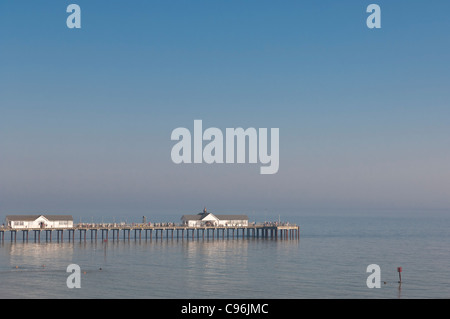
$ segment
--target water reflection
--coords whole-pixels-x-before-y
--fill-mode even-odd
[[[9,265],[17,268],[36,267],[40,266],[51,265],[56,261],[61,259],[68,260],[72,260],[74,248],[74,245],[69,243],[28,243],[24,242],[22,243],[7,243],[3,245],[3,249],[8,253],[2,253],[1,257],[9,260]]]
[[[264,294],[267,286],[261,286],[261,277],[268,277],[279,259],[286,260],[287,251],[298,248],[298,241],[285,241],[266,239],[194,239],[164,239],[154,240],[128,240],[53,242],[38,243],[28,242],[4,243],[0,244],[0,268],[2,279],[0,290],[0,297],[5,297],[22,298],[103,298],[184,298],[235,297],[253,297]],[[80,265],[83,275],[81,289],[74,290],[66,288],[67,266],[72,263]],[[277,276],[287,277],[282,265],[278,270]]]
[[[246,240],[226,240],[224,241],[210,241],[190,242],[186,243],[183,251],[186,263],[185,280],[186,289],[189,291],[196,291],[205,297],[205,294],[218,294],[222,291],[237,283],[236,280],[241,281],[237,278],[245,277],[248,272],[248,252],[249,242]],[[238,277],[231,274],[239,274]],[[202,287],[201,291],[197,288]]]

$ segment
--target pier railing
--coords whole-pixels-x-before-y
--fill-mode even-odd
[[[285,223],[266,223],[257,224],[255,223],[244,226],[239,225],[193,226],[183,225],[172,223],[135,224],[113,223],[98,223],[100,224],[89,223],[77,224],[72,227],[52,228],[24,228],[0,227],[0,240],[4,242],[5,232],[9,232],[11,241],[16,241],[17,237],[17,232],[22,232],[22,237],[23,241],[28,241],[29,237],[29,233],[33,233],[35,241],[41,241],[41,233],[45,233],[45,241],[52,240],[52,233],[56,232],[56,239],[63,241],[65,232],[70,240],[74,240],[78,231],[80,240],[87,240],[87,233],[90,232],[90,239],[93,240],[101,239],[105,241],[109,240],[130,239],[132,238],[131,233],[134,232],[134,240],[168,238],[187,239],[252,238],[289,239],[300,239],[300,227],[295,224]]]

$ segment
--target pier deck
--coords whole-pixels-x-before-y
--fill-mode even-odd
[[[90,240],[96,240],[100,239],[106,241],[110,239],[115,240],[119,240],[121,236],[123,240],[132,238],[136,240],[149,239],[177,238],[178,239],[197,239],[254,238],[263,238],[291,240],[300,238],[300,227],[296,225],[270,225],[260,224],[245,226],[209,226],[191,227],[180,225],[159,226],[142,224],[135,224],[131,225],[127,224],[82,224],[67,228],[18,228],[0,227],[0,241],[5,241],[5,232],[9,232],[11,241],[17,241],[17,232],[22,232],[22,241],[29,241],[29,233],[32,232],[34,241],[41,241],[41,233],[45,233],[45,241],[52,241],[52,233],[56,231],[56,240],[63,241],[65,232],[68,236],[68,240],[74,240],[78,231],[80,241],[87,241],[87,233],[90,232]],[[134,231],[134,237],[130,236]]]

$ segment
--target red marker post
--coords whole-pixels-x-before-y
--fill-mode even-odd
[[[399,274],[399,283],[401,283],[402,282],[401,277],[402,267],[397,267],[397,270]]]

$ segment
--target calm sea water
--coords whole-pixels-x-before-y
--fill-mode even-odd
[[[356,217],[311,216],[307,217],[289,217],[291,221],[301,225],[301,240],[249,239],[245,238],[197,240],[175,239],[142,240],[136,239],[113,241],[79,241],[78,236],[72,243],[66,239],[62,242],[55,241],[35,243],[31,232],[29,242],[22,242],[22,234],[18,233],[16,242],[11,243],[6,233],[4,242],[0,244],[0,298],[271,298],[450,298],[450,217],[428,216],[398,217]],[[69,275],[66,271],[67,266],[72,263],[79,264],[82,272],[80,289],[67,289],[66,280]],[[365,283],[369,274],[366,270],[369,264],[378,264],[381,268],[382,287],[378,289],[369,289]],[[402,277],[403,283],[399,288],[397,266],[403,267]]]

